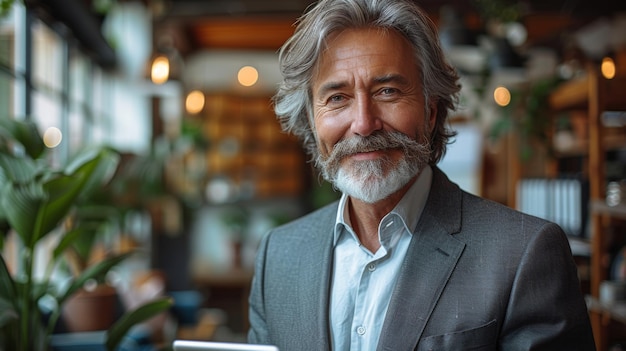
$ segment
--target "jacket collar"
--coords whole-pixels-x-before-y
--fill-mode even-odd
[[[378,350],[394,351],[408,349],[415,349],[427,322],[465,246],[462,242],[454,239],[453,234],[459,232],[461,227],[462,193],[456,184],[452,183],[437,167],[433,167],[433,175],[431,188],[427,202],[413,235],[406,257],[401,269],[398,281],[392,296],[379,341]],[[299,271],[297,286],[302,290],[298,294],[304,298],[299,303],[302,315],[311,318],[303,318],[299,326],[303,332],[298,334],[311,336],[306,340],[301,340],[302,345],[317,345],[320,350],[330,350],[329,301],[333,255],[333,234],[338,201],[323,209],[324,213],[316,218],[329,218],[330,220],[316,224],[317,227],[306,252],[300,262],[318,262],[324,268],[321,272],[317,265],[301,266],[295,268]]]
[[[452,183],[438,168],[434,167],[432,186],[426,206],[412,238],[405,260],[399,273],[398,282],[392,295],[389,308],[386,316],[377,350],[402,350],[415,348],[432,313],[466,245],[455,239],[452,234],[459,232],[461,227],[462,198],[463,194],[456,184]]]

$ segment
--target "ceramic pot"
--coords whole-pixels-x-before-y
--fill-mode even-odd
[[[115,321],[116,313],[117,293],[114,287],[104,284],[99,284],[94,289],[88,291],[84,289],[79,290],[67,300],[63,307],[62,317],[69,332],[75,332],[105,330],[109,328]]]

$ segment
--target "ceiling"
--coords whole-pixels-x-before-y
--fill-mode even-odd
[[[183,56],[202,50],[227,49],[246,49],[277,50],[293,32],[293,23],[313,1],[309,0],[150,0],[155,20],[154,25],[155,44],[158,45],[160,38],[167,37],[172,40]],[[556,32],[570,30],[601,16],[611,16],[617,13],[626,13],[626,1],[617,0],[527,0],[514,3],[523,6],[529,41],[539,42],[553,40]],[[509,4],[506,0],[418,0],[418,4],[424,8],[436,20],[442,5],[451,6],[464,13],[471,26],[479,26],[480,18],[477,5],[479,1],[492,3]]]
[[[169,16],[189,16],[193,17],[204,16],[216,16],[250,14],[300,14],[311,4],[315,2],[314,0],[170,0],[163,4],[167,7]],[[452,6],[464,11],[475,10],[480,3],[484,3],[508,5],[513,4],[526,8],[531,12],[546,11],[581,16],[609,14],[621,10],[626,10],[626,2],[618,0],[528,0],[522,1],[498,0],[415,0],[420,6],[429,12],[437,12],[442,5]]]

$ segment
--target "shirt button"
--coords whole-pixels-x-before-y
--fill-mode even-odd
[[[376,270],[376,264],[374,263],[370,263],[367,268],[368,268],[369,271],[372,272]]]
[[[357,329],[357,333],[360,335],[364,335],[366,332],[366,328],[363,326],[359,326]]]

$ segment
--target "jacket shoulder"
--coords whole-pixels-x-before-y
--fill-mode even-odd
[[[294,220],[273,229],[273,232],[277,233],[286,232],[290,233],[299,232],[306,232],[310,229],[318,229],[324,226],[330,225],[331,229],[333,225],[334,225],[339,202],[336,201],[302,216]]]

